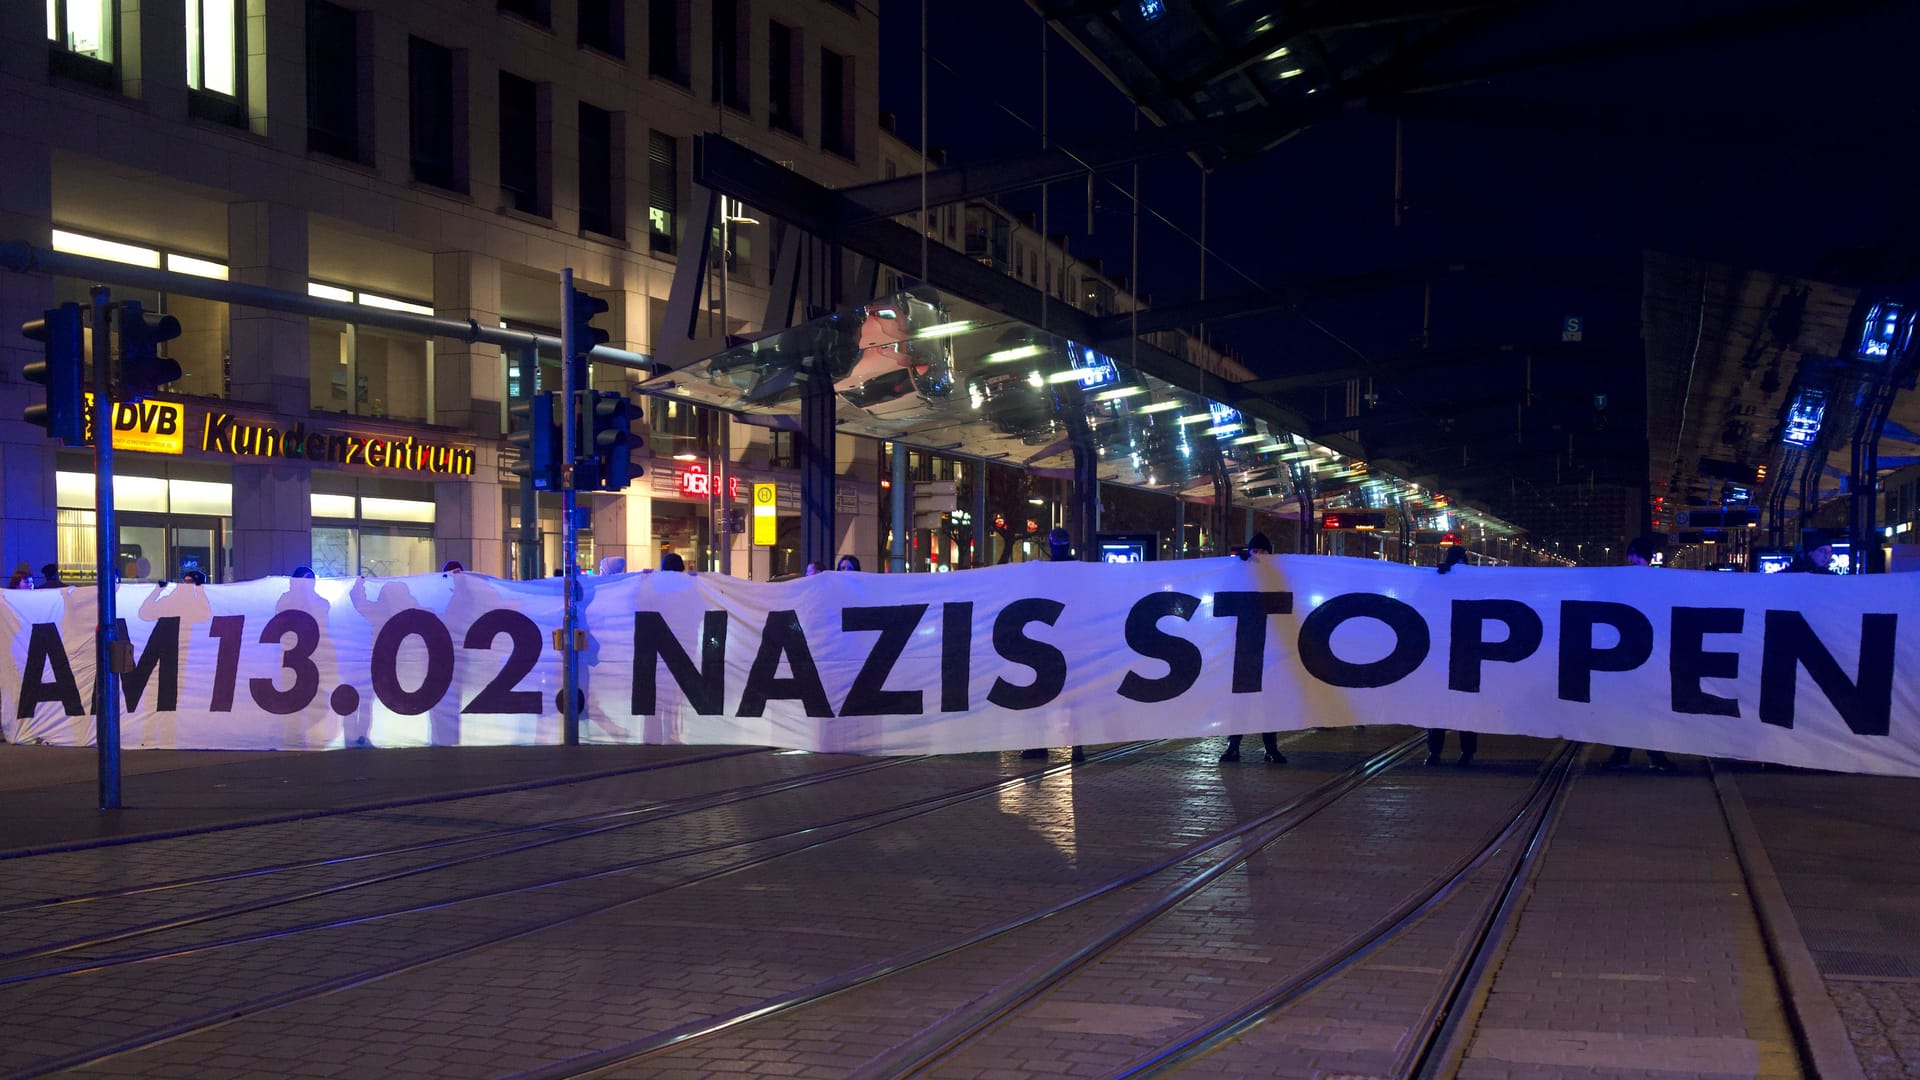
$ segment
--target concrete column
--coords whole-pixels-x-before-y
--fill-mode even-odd
[[[311,473],[305,464],[278,463],[270,464],[236,464],[232,470],[233,580],[246,580],[289,573],[294,567],[311,563]]]
[[[232,369],[232,396],[239,401],[260,404],[279,415],[300,416],[310,409],[308,326],[304,316],[236,306],[231,309]],[[231,281],[305,294],[308,274],[307,219],[303,209],[280,203],[252,202],[229,204],[229,256]]]
[[[456,559],[472,571],[504,576],[508,574],[503,495],[497,468],[477,469],[472,477],[436,484],[436,533],[440,560]],[[497,346],[438,339],[434,345],[433,386],[435,423],[461,429],[481,438],[499,437],[501,430],[501,403],[506,391],[503,359]],[[472,320],[485,327],[499,323],[500,269],[496,258],[471,252],[445,252],[434,255],[434,307],[440,316]]]
[[[148,0],[121,0],[119,26],[123,37],[119,51],[123,92],[129,97],[142,99],[151,119],[185,121],[187,114],[186,28],[181,4]]]
[[[44,429],[25,423],[21,416],[28,405],[44,402],[44,389],[21,379],[22,366],[43,357],[42,347],[18,334],[20,324],[40,317],[53,303],[53,281],[40,275],[0,274],[0,508],[0,571],[9,572],[19,562],[25,561],[37,572],[42,565],[56,560],[54,457],[59,444],[47,438]],[[44,247],[50,240],[52,171],[50,146],[13,135],[0,136],[0,159],[8,163],[0,172],[0,235]]]
[[[469,570],[496,576],[509,577],[502,486],[494,478],[498,473],[497,463],[481,469],[477,454],[475,477],[464,481],[445,480],[435,485],[436,519],[435,527],[436,547],[439,561],[456,560]]]
[[[501,405],[506,391],[504,366],[498,345],[470,344],[442,338],[434,342],[434,423],[459,428],[485,437],[501,434]],[[434,305],[438,316],[472,320],[486,327],[497,326],[500,315],[500,268],[497,258],[472,252],[447,252],[434,255]]]
[[[234,577],[239,580],[286,573],[311,561],[310,476],[307,465],[285,464],[236,464],[233,468]],[[301,316],[236,306],[230,309],[232,352],[232,395],[237,401],[258,404],[277,416],[302,417],[310,409],[308,324]],[[228,242],[231,280],[304,294],[308,267],[306,213],[285,203],[230,203]]]
[[[306,41],[304,0],[246,0],[247,66],[246,74],[248,123],[254,134],[268,137],[277,150],[300,155],[305,154],[307,134],[307,106],[304,74]]]
[[[595,557],[602,559],[615,556],[625,558],[630,571],[658,567],[659,557],[652,530],[652,493],[650,477],[642,477],[633,484],[623,496],[594,496],[587,499],[591,506]]]

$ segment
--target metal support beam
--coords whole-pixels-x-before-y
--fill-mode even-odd
[[[800,488],[802,517],[801,552],[802,563],[816,561],[825,566],[832,566],[835,556],[835,502],[836,396],[824,372],[818,372],[803,385],[799,430],[796,442],[801,479]]]
[[[980,459],[974,464],[975,472],[971,502],[971,532],[973,549],[970,564],[973,569],[992,564],[987,521],[987,498],[990,464],[986,459]]]
[[[695,181],[767,211],[817,235],[836,236],[845,248],[891,266],[919,266],[920,237],[916,230],[885,220],[841,227],[836,204],[839,194],[740,146],[712,134],[695,137]],[[1091,318],[1077,309],[1057,303],[1046,305],[1041,292],[942,245],[933,245],[928,253],[930,272],[943,290],[1036,326],[1041,324],[1043,306],[1051,330],[1074,341],[1096,341]],[[1235,384],[1211,374],[1144,341],[1126,346],[1130,362],[1149,375],[1236,408],[1288,431],[1306,431],[1306,417],[1279,403],[1251,398]],[[1358,455],[1358,444],[1336,438],[1325,441],[1330,448]],[[1143,140],[1153,135],[1152,130],[1140,133]]]
[[[773,268],[765,314],[761,322],[761,331],[769,333],[794,326],[793,316],[799,293],[801,256],[810,238],[778,218],[772,222]]]
[[[1094,561],[1099,557],[1095,540],[1100,527],[1100,502],[1099,457],[1086,416],[1077,410],[1068,412],[1061,416],[1071,453],[1071,475],[1070,510],[1067,524],[1082,561]]]
[[[661,341],[654,343],[656,358],[670,368],[677,368],[720,349],[702,347],[698,320],[702,310],[718,200],[715,189],[696,180],[692,192],[689,213],[684,216],[685,227],[667,303]],[[724,340],[726,328],[721,326],[719,337]]]

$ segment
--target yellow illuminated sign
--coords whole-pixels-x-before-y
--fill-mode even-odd
[[[778,524],[776,500],[777,491],[775,483],[754,483],[752,490],[752,539],[754,544],[760,546],[773,546],[776,542]]]
[[[184,443],[185,411],[182,405],[172,402],[146,400],[136,403],[115,403],[114,409],[112,447],[119,450],[178,455],[183,452]],[[85,438],[90,445],[93,439],[94,396],[89,392],[86,397],[86,419]]]

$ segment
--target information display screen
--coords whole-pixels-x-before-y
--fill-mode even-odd
[[[1104,563],[1134,563],[1156,560],[1160,538],[1154,533],[1100,533],[1097,538],[1100,561]]]

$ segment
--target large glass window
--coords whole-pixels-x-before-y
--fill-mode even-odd
[[[851,59],[824,47],[821,51],[820,79],[821,87],[821,129],[822,149],[850,159],[856,156],[853,129],[853,65]]]
[[[113,13],[114,0],[47,0],[47,22],[54,70],[60,74],[83,79],[111,88],[114,83],[116,58]]]
[[[390,577],[431,572],[437,568],[432,530],[436,506],[430,499],[363,496],[316,491],[311,495],[312,537],[312,566],[319,577]]]
[[[111,291],[114,302],[138,301],[146,311],[174,315],[181,324],[181,336],[160,346],[162,354],[181,364],[182,377],[162,389],[169,393],[216,397],[228,397],[230,381],[230,324],[227,304],[188,296],[116,287]],[[227,266],[216,261],[57,228],[52,231],[53,249],[127,264],[226,280]],[[89,281],[76,278],[56,278],[56,301],[89,304]],[[90,343],[90,328],[85,332]]]
[[[712,99],[740,112],[751,112],[750,83],[750,37],[747,21],[747,3],[743,0],[713,0],[712,12],[715,65],[712,74]]]
[[[309,319],[310,401],[315,410],[378,418],[432,422],[431,396],[434,350],[431,340],[325,319]],[[420,313],[432,313],[428,306],[313,283],[308,290],[313,295]]]
[[[450,190],[464,190],[460,169],[459,136],[465,127],[465,111],[455,92],[455,53],[450,49],[418,37],[409,37],[410,124],[410,158],[414,180]]]
[[[239,0],[186,0],[187,78],[191,89],[232,98],[238,98],[241,66],[242,23],[238,11]]]
[[[649,74],[685,87],[689,85],[690,22],[689,0],[649,0]]]
[[[324,0],[307,0],[307,45],[308,148],[348,160],[360,160],[359,64],[358,21],[355,12]]]
[[[677,207],[677,141],[673,136],[656,131],[651,133],[649,147],[650,168],[649,189],[649,229],[651,250],[670,254],[676,249]]]
[[[546,210],[541,195],[540,177],[545,155],[539,136],[538,112],[539,100],[538,87],[532,82],[502,70],[499,77],[500,183],[503,202],[514,209],[529,214],[545,216]]]
[[[624,4],[614,0],[580,0],[578,7],[578,44],[617,58],[624,57]]]
[[[625,233],[617,211],[617,193],[620,189],[617,146],[617,123],[614,114],[581,101],[578,108],[579,132],[579,178],[580,229],[618,238]]]
[[[803,133],[802,111],[799,105],[802,98],[804,79],[804,63],[800,32],[780,22],[769,22],[768,82],[769,86],[769,125],[799,136]]]

